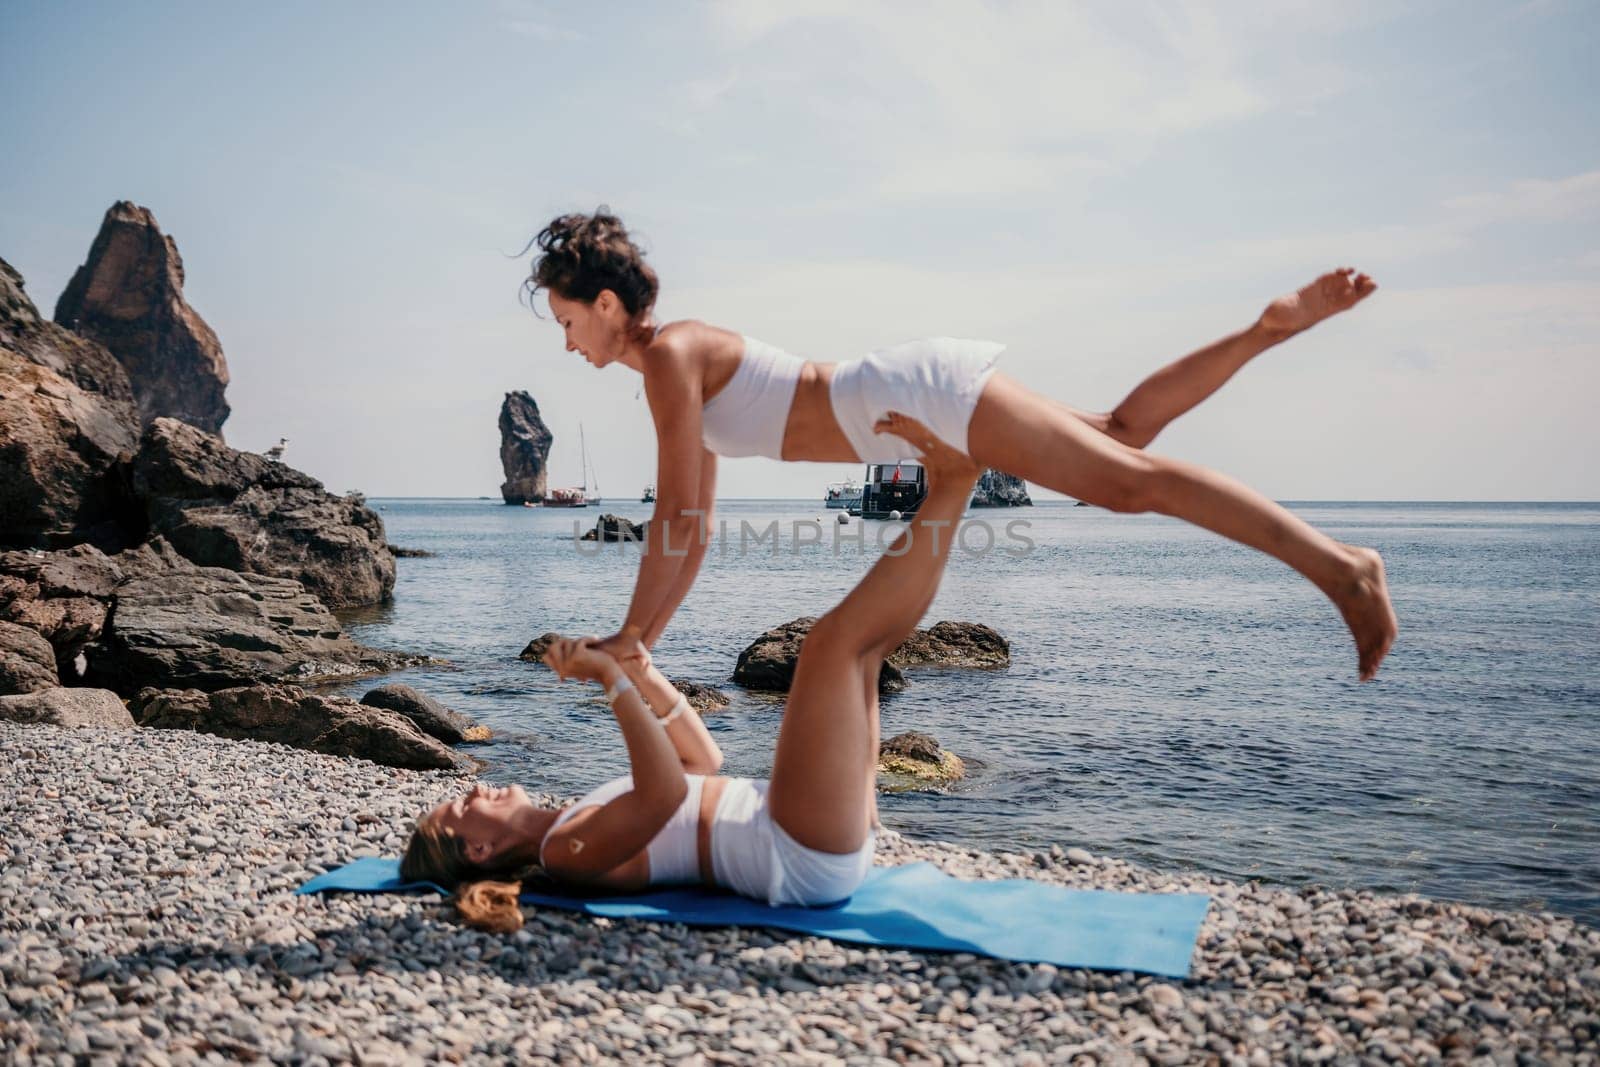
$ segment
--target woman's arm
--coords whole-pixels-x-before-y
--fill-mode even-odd
[[[705,451],[701,438],[702,395],[699,370],[687,342],[665,335],[651,348],[644,372],[645,390],[656,427],[658,450],[657,501],[644,543],[644,552],[627,615],[619,632],[598,646],[619,660],[633,651],[632,641],[644,635],[658,614],[702,530],[698,515],[684,513],[697,503],[701,461]]]
[[[691,708],[679,713],[666,727],[666,733],[687,773],[710,775],[717,774],[722,765],[723,755],[698,714]],[[659,718],[670,714],[680,699],[686,699],[677,689],[650,661],[647,652],[624,660],[622,667]]]
[[[548,869],[574,880],[597,880],[641,852],[674,814],[687,795],[688,785],[678,753],[637,689],[630,687],[612,702],[613,712],[627,746],[634,788],[601,806],[581,811],[551,833],[544,848]],[[628,677],[614,659],[594,646],[565,638],[553,644],[544,659],[560,676],[598,681],[612,690]]]
[[[652,648],[696,580],[709,543],[713,522],[714,499],[717,469],[716,454],[704,449],[701,458],[697,503],[699,528],[689,546],[687,557],[681,560],[678,572],[667,592],[666,596],[640,638],[647,648]]]

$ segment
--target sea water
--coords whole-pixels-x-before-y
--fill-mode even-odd
[[[969,527],[924,625],[943,619],[987,623],[1010,641],[1011,667],[1000,671],[913,669],[907,690],[882,702],[882,736],[919,729],[969,761],[969,777],[946,792],[881,796],[884,823],[905,833],[1003,851],[1073,845],[1171,871],[1195,869],[1232,878],[1403,891],[1497,907],[1557,911],[1600,924],[1600,504],[1289,503],[1293,511],[1333,537],[1382,551],[1402,630],[1377,682],[1358,684],[1354,646],[1335,609],[1308,583],[1274,560],[1177,521],[1061,504],[967,513],[995,536]],[[391,542],[437,555],[401,561],[393,604],[346,616],[350,631],[365,644],[428,653],[451,663],[392,675],[494,729],[495,740],[471,747],[489,780],[574,795],[628,769],[623,743],[596,686],[559,682],[548,669],[515,658],[535,635],[612,633],[623,619],[639,561],[637,547],[574,542],[603,510],[643,520],[652,506],[625,501],[577,511],[506,507],[497,500],[377,499]],[[725,534],[713,540],[699,579],[654,652],[669,676],[720,686],[734,702],[705,720],[726,756],[724,774],[763,776],[770,771],[783,697],[743,690],[729,681],[738,653],[768,627],[833,607],[869,568],[896,527],[853,519],[842,529],[817,500],[723,500],[716,506]]]

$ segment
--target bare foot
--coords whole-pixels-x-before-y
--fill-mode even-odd
[[[1357,273],[1353,268],[1341,267],[1320,277],[1297,291],[1274,300],[1261,315],[1259,325],[1270,331],[1287,335],[1302,331],[1335,314],[1350,309],[1377,289],[1376,282],[1364,273]]]
[[[970,457],[954,448],[936,436],[921,422],[898,412],[890,411],[874,425],[874,432],[891,434],[909,443],[920,453],[918,457],[927,474],[930,490],[950,484],[960,484],[970,488],[982,471]]]
[[[1380,554],[1371,549],[1346,545],[1356,555],[1356,572],[1352,580],[1332,596],[1357,643],[1360,681],[1371,680],[1394,642],[1399,627],[1388,593],[1383,562]]]

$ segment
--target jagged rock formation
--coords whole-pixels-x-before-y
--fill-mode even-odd
[[[218,337],[183,298],[184,269],[174,240],[163,234],[150,210],[121,200],[108,210],[85,263],[79,267],[56,304],[55,322],[107,347],[126,370],[142,427],[163,416],[176,418],[218,436],[230,410],[223,396],[230,378]]]
[[[57,547],[87,541],[115,550],[137,541],[140,531],[124,529],[128,514],[136,511],[128,484],[127,458],[137,446],[137,421],[126,376],[107,350],[41,318],[24,290],[21,275],[0,260],[0,545]]]
[[[253,685],[208,693],[195,690],[143,690],[133,704],[139,725],[147,728],[186,729],[232,739],[273,742],[332,755],[367,759],[386,765],[422,770],[437,769],[458,770],[471,768],[471,760],[458,754],[396,712],[364,705],[347,698],[317,696],[290,685]]]
[[[52,649],[59,678],[70,682],[77,678],[76,659],[85,646],[101,636],[113,593],[124,576],[115,562],[87,543],[62,552],[42,553],[21,551],[0,553],[0,620],[29,628],[48,642]]]
[[[85,682],[129,695],[149,686],[213,690],[268,681],[348,678],[385,672],[416,662],[418,658],[367,648],[349,639],[330,612],[297,581],[193,565],[159,538],[152,543],[112,558],[122,575],[111,596],[111,609],[103,634],[82,649],[86,662]]]
[[[984,471],[976,483],[970,506],[974,508],[989,507],[1014,507],[1033,506],[1027,491],[1026,484],[1021,478],[991,468]]]
[[[157,419],[145,432],[133,470],[133,487],[145,501],[150,532],[165,536],[180,553],[197,564],[296,580],[333,608],[381,603],[391,597],[395,579],[395,560],[387,546],[382,519],[359,498],[329,495],[316,479],[259,455],[233,450],[216,437],[175,419]]]
[[[536,403],[526,391],[507,392],[499,417],[501,444],[500,455],[506,481],[500,487],[505,504],[537,503],[545,498],[547,491],[547,460],[554,436],[543,422]]]

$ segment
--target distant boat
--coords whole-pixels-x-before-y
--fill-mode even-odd
[[[587,456],[583,427],[580,422],[580,447],[582,478],[582,484],[576,488],[561,488],[550,490],[542,502],[544,507],[569,508],[581,508],[601,503],[598,493],[597,476],[595,480],[595,494],[591,496],[589,492],[589,482],[592,472]]]
[[[848,478],[841,482],[832,483],[826,487],[824,501],[826,509],[843,510],[854,513],[860,512],[862,502],[863,486]]]
[[[902,462],[868,465],[859,508],[848,512],[869,519],[911,518],[916,514],[927,492],[926,475],[920,463],[904,461]]]
[[[653,485],[647,485],[644,490],[640,500],[641,503],[652,503],[657,499]]]

